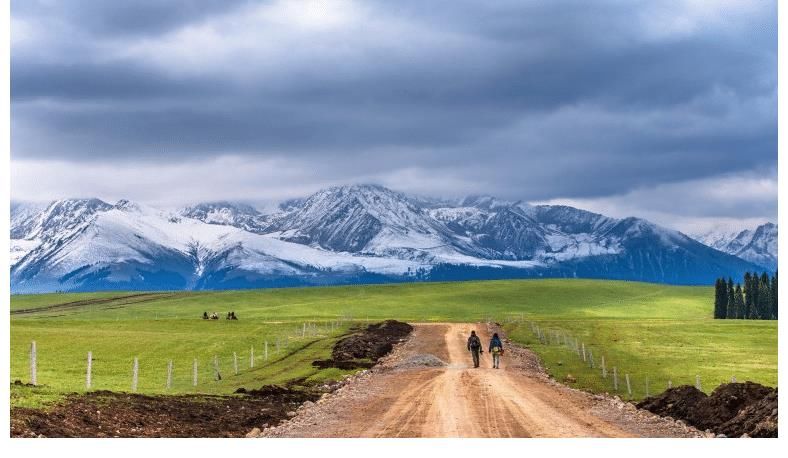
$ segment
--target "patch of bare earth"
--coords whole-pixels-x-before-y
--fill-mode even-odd
[[[243,437],[251,428],[271,424],[276,424],[288,418],[287,414],[307,400],[316,399],[317,395],[283,388],[279,390],[267,390],[264,396],[224,396],[191,395],[175,396],[151,396],[102,391],[67,396],[65,402],[46,410],[11,408],[11,437]]]

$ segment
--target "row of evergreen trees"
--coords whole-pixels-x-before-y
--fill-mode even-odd
[[[734,284],[732,279],[718,278],[715,285],[714,319],[778,319],[777,273],[770,278],[767,273],[760,274],[747,272],[744,276],[744,285]]]

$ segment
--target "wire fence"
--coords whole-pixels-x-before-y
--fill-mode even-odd
[[[607,392],[619,396],[623,399],[636,400],[658,394],[667,389],[681,385],[692,385],[703,392],[704,381],[700,374],[680,374],[650,373],[642,368],[632,367],[631,362],[616,360],[615,353],[607,347],[596,342],[592,344],[564,329],[554,327],[544,328],[534,321],[525,321],[523,315],[512,315],[505,321],[527,326],[536,342],[551,351],[552,355],[564,353],[561,359],[554,358],[550,361],[544,361],[557,373],[566,373],[560,381],[588,388],[596,392]],[[569,358],[574,358],[581,370],[573,374],[569,373],[569,367],[579,368],[577,364],[572,364]],[[729,380],[716,380],[704,388],[712,388]],[[735,374],[729,381],[736,382]]]
[[[334,320],[323,321],[317,320],[303,322],[296,327],[291,327],[274,335],[253,340],[247,348],[225,349],[210,356],[175,355],[162,363],[161,358],[157,358],[157,364],[148,364],[137,356],[129,359],[127,369],[119,369],[118,358],[88,350],[84,360],[84,379],[83,390],[117,388],[116,384],[102,382],[110,379],[114,380],[127,374],[129,392],[136,392],[144,382],[147,391],[197,391],[211,384],[221,383],[229,377],[235,376],[279,362],[292,355],[291,350],[297,350],[317,340],[333,335],[354,319],[351,315],[343,315]],[[43,385],[69,375],[66,370],[57,370],[62,364],[52,364],[42,369],[40,362],[40,348],[34,339],[29,346],[29,384],[35,386]],[[45,373],[49,380],[40,378],[40,372]]]

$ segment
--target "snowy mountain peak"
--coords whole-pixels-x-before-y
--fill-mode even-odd
[[[335,251],[359,252],[384,246],[391,248],[409,244],[413,247],[439,245],[443,243],[433,221],[414,201],[403,194],[378,185],[348,185],[328,188],[314,193],[290,212],[274,216],[271,229],[280,233],[282,239],[316,246]]]
[[[121,211],[132,212],[140,212],[142,209],[140,205],[134,202],[124,199],[120,199],[114,206],[114,208]]]
[[[180,213],[183,216],[202,220],[216,218],[217,223],[224,221],[228,218],[240,216],[259,216],[260,212],[253,207],[247,204],[224,201],[217,201],[215,202],[209,202],[201,203],[182,209]]]
[[[772,270],[777,269],[777,255],[778,225],[768,222],[754,228],[741,230],[734,230],[724,227],[717,228],[713,230],[698,234],[693,234],[692,237],[710,247],[741,258]]]
[[[226,225],[243,229],[251,232],[260,233],[264,231],[268,225],[268,219],[256,209],[250,205],[242,203],[222,201],[216,201],[197,204],[183,209],[179,212],[181,216],[198,220],[209,224]]]
[[[48,207],[49,203],[27,202],[16,202],[12,201],[10,208],[10,233],[11,239],[25,239],[37,224],[42,211]]]
[[[114,206],[96,198],[65,199],[52,202],[41,212],[37,215],[35,223],[23,238],[30,238],[46,236],[55,237],[73,230],[89,222],[98,214],[112,209]]]
[[[486,195],[469,195],[459,200],[459,206],[466,207],[473,207],[485,210],[490,210],[502,207],[508,207],[514,205],[514,202],[498,199],[492,196]]]

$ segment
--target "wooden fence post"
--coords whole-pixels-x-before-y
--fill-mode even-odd
[[[91,389],[92,381],[92,351],[88,351],[87,355],[87,359],[86,382],[86,390],[90,390]]]
[[[613,368],[613,377],[614,391],[618,391],[618,384],[617,369],[615,365]]]
[[[138,379],[139,368],[138,359],[139,358],[135,357],[133,363],[132,385],[132,392],[136,392],[137,391]]]
[[[671,389],[672,387],[672,380],[668,380],[668,389]]]
[[[306,335],[306,329],[307,327],[305,322],[303,324],[302,333],[302,337],[303,339]]]
[[[233,352],[233,356],[234,372],[235,375],[238,375],[238,362],[237,353],[235,352]]]
[[[589,362],[590,366],[592,369],[595,368],[594,358],[593,357],[593,353],[591,349],[589,349]]]
[[[268,359],[268,343],[267,339],[264,343],[264,360],[267,361]]]
[[[194,358],[193,363],[193,386],[197,387],[198,381],[198,362],[196,358]]]
[[[250,350],[250,368],[254,368],[254,347],[252,346]]]
[[[646,397],[648,397],[650,396],[649,387],[649,380],[647,377],[645,381],[646,389]]]
[[[735,374],[733,377],[732,375],[731,382],[732,383],[736,383],[737,381]]]
[[[698,390],[702,391],[700,375],[696,375],[696,381],[695,385]]]
[[[601,358],[601,367],[602,377],[605,378],[607,377],[607,372],[605,364],[605,359],[603,355]]]
[[[219,370],[219,366],[218,355],[214,355],[214,361],[213,361],[215,380],[219,382],[222,378]]]
[[[30,376],[31,384],[35,386],[37,385],[37,348],[36,341],[32,341],[30,349]]]
[[[173,364],[173,362],[174,361],[170,360],[168,361],[167,370],[166,389],[170,389],[172,384]]]
[[[627,388],[628,395],[630,399],[632,398],[632,394],[630,380],[628,372],[625,376]]]
[[[586,352],[585,346],[583,342],[582,345],[582,359],[585,363],[587,361]]]

